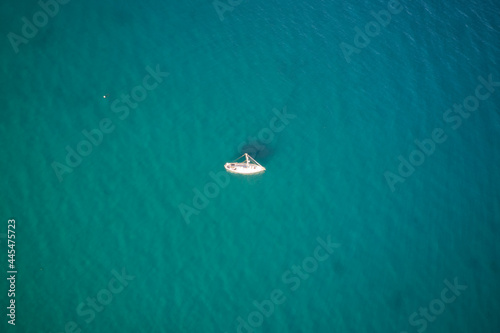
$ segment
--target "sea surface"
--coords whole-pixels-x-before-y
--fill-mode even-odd
[[[35,0],[1,2],[0,95],[0,230],[2,279],[0,285],[0,332],[60,333],[99,332],[347,332],[439,332],[500,333],[500,143],[500,3],[495,0],[336,1],[230,0],[146,1],[73,0],[46,7],[52,15],[40,14],[41,5]],[[268,170],[261,175],[246,177],[227,174],[222,166],[247,152]],[[15,218],[15,298],[8,297],[7,220]],[[15,299],[15,326],[8,323],[7,306]]]

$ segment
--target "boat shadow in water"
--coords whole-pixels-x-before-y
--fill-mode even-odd
[[[256,142],[252,142],[245,145],[240,149],[239,154],[243,154],[247,153],[249,155],[253,158],[259,161],[265,161],[268,157],[272,155],[273,152],[271,148],[259,142],[255,141]]]

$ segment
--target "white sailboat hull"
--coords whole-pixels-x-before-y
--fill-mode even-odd
[[[226,163],[225,166],[226,171],[237,174],[241,174],[248,175],[260,173],[265,171],[266,169],[263,167],[259,165],[243,163]]]

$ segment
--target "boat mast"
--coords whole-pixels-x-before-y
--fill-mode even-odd
[[[262,167],[262,165],[261,165],[254,159],[250,156],[249,157],[247,153],[247,155],[248,157],[246,158],[249,158],[252,162]]]

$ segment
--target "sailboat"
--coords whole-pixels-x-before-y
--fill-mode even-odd
[[[226,171],[233,173],[247,175],[255,174],[260,173],[265,171],[266,169],[261,165],[254,159],[246,153],[245,154],[236,159],[234,162],[226,163],[225,166]],[[244,156],[246,161],[240,162],[236,162]]]

